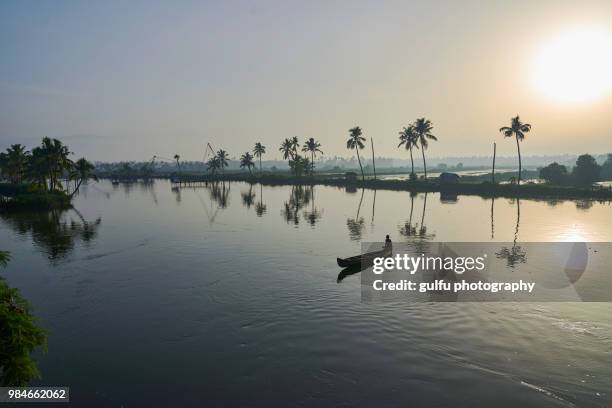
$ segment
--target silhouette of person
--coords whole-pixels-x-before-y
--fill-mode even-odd
[[[392,246],[392,242],[389,235],[386,235],[385,243],[384,248],[390,248]]]

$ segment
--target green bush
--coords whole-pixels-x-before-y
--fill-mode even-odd
[[[30,354],[37,348],[46,349],[47,336],[44,330],[37,326],[27,302],[15,288],[10,288],[2,277],[0,277],[0,386],[27,386],[32,379],[41,377],[39,371]],[[0,266],[5,266],[9,258],[7,253],[0,250]]]

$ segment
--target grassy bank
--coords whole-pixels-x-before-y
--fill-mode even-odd
[[[0,209],[7,210],[32,209],[42,209],[40,210],[70,208],[71,206],[69,195],[61,191],[47,192],[41,191],[29,185],[22,185],[0,184]]]
[[[475,195],[487,197],[529,198],[544,199],[548,198],[563,199],[583,199],[612,200],[612,190],[608,188],[560,186],[545,184],[495,184],[488,182],[475,182],[441,183],[438,179],[422,180],[385,180],[369,178],[364,179],[347,179],[341,176],[318,175],[312,176],[295,177],[287,175],[266,174],[260,175],[232,174],[214,177],[205,175],[197,176],[191,175],[176,176],[171,179],[176,183],[194,183],[224,181],[239,181],[269,185],[323,185],[334,186],[353,190],[362,188],[388,190],[422,192],[440,192],[449,196],[458,195]]]

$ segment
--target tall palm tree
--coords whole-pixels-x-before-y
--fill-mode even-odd
[[[219,161],[219,166],[221,170],[222,174],[224,174],[224,167],[227,167],[229,164],[229,156],[228,154],[225,150],[221,149],[217,151],[217,157]]]
[[[294,159],[298,154],[299,144],[298,139],[295,135],[291,140],[290,138],[290,143],[293,151]]]
[[[60,178],[64,173],[72,168],[73,162],[68,158],[72,153],[62,142],[56,139],[51,139],[46,137],[42,139],[42,145],[32,150],[32,155],[36,156],[37,164],[36,168],[40,171],[46,173],[45,179],[49,181],[49,187],[50,191],[54,191],[57,187],[61,187]]]
[[[255,166],[254,162],[253,161],[253,157],[249,152],[245,152],[240,158],[240,167],[242,168],[247,167],[250,175],[252,175],[251,168]]]
[[[323,154],[322,150],[320,150],[321,144],[311,137],[307,140],[302,148],[303,153],[304,152],[310,152],[311,156],[310,171],[312,175],[314,172],[314,160],[317,152]]]
[[[399,133],[399,137],[400,143],[398,144],[398,148],[404,144],[406,150],[409,150],[410,154],[411,164],[411,178],[415,178],[414,168],[413,153],[413,148],[418,148],[418,136],[415,130],[414,125],[409,125],[408,127],[404,127],[403,130]]]
[[[433,128],[432,122],[424,118],[420,118],[415,121],[414,126],[414,131],[416,132],[422,153],[424,168],[424,176],[427,180],[427,172],[425,156],[425,151],[428,147],[428,140],[432,140],[437,141],[437,137],[432,134],[431,131]]]
[[[254,147],[253,152],[254,156],[258,158],[259,159],[260,169],[260,175],[262,171],[262,155],[266,153],[265,146],[263,145],[259,142],[257,142]]]
[[[180,155],[176,154],[173,157],[177,164],[177,166],[180,173]]]
[[[282,143],[279,149],[283,155],[283,159],[288,160],[290,169],[296,174],[296,164],[298,161],[297,146],[299,146],[297,139],[297,137],[293,137],[292,139],[286,138]]]
[[[95,168],[93,164],[92,164],[84,158],[81,158],[75,162],[72,170],[71,177],[79,182],[70,196],[74,196],[78,191],[83,181],[90,179],[97,181],[98,179],[96,175],[92,172]]]
[[[519,164],[518,184],[520,184],[521,180],[522,165],[520,149],[520,144],[519,142],[525,140],[525,134],[531,130],[531,125],[526,123],[522,123],[518,115],[511,119],[511,127],[501,127],[499,131],[506,137],[510,137],[514,136],[516,140],[518,154]]]
[[[349,138],[347,141],[347,148],[353,150],[351,149],[355,149],[357,153],[358,162],[359,164],[362,176],[362,180],[365,179],[362,165],[360,159],[359,150],[365,147],[363,142],[366,140],[362,135],[362,131],[360,127],[357,126],[349,130]]]

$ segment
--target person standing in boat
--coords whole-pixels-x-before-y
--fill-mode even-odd
[[[391,249],[392,247],[392,242],[389,235],[386,235],[385,243],[384,245],[384,249]]]

